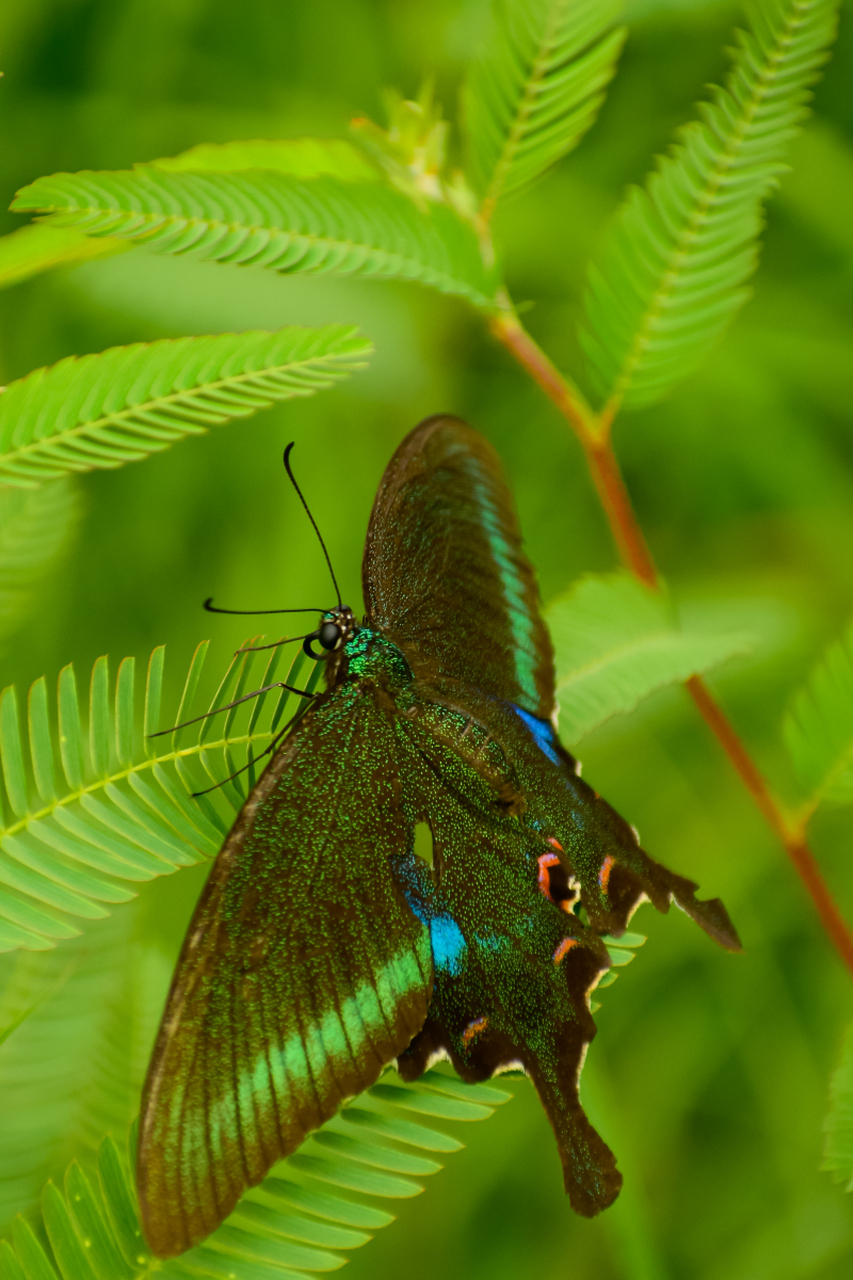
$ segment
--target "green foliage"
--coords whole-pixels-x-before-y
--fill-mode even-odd
[[[734,66],[725,86],[701,107],[701,120],[682,128],[678,142],[641,189],[635,187],[622,207],[601,260],[590,269],[583,342],[596,383],[610,409],[639,406],[657,400],[704,359],[748,295],[744,286],[757,263],[762,204],[778,180],[786,150],[806,112],[807,86],[815,79],[835,32],[838,0],[769,0],[752,8],[752,31],[740,34]]]
[[[148,166],[127,172],[62,174],[40,179],[19,193],[13,208],[53,214],[52,224],[81,230],[90,235],[112,235],[150,246],[162,253],[191,254],[206,260],[260,266],[287,273],[338,273],[413,280],[465,298],[481,307],[491,307],[497,282],[483,264],[475,231],[446,207],[433,204],[427,213],[397,191],[376,183],[354,184],[324,176],[307,182],[277,172],[166,172]]]
[[[58,267],[70,265],[124,251],[130,247],[126,242],[106,237],[99,239],[91,238],[77,231],[39,224],[23,227],[0,238],[0,288],[8,287],[43,271]]]
[[[145,742],[137,749],[134,739],[134,658],[125,659],[118,668],[114,701],[110,700],[107,658],[98,659],[91,674],[87,735],[80,713],[74,668],[65,666],[59,676],[57,728],[52,725],[45,678],[35,681],[28,698],[29,753],[22,738],[17,693],[10,685],[0,697],[0,749],[7,800],[14,816],[0,831],[0,952],[21,948],[45,950],[80,934],[79,922],[104,918],[112,905],[128,902],[136,896],[131,886],[193,864],[216,853],[255,775],[255,768],[220,787],[215,798],[190,799],[192,791],[214,785],[263,752],[295,697],[277,688],[245,705],[162,738],[151,738],[159,726],[164,654],[159,647],[149,661],[144,700]],[[261,655],[264,669],[253,677],[257,656],[251,653],[235,655],[208,709],[213,711],[255,689],[273,684],[283,650],[277,648]],[[189,670],[175,723],[181,723],[191,706],[207,652],[207,641],[198,646]],[[305,658],[300,652],[284,683],[292,683]],[[64,782],[56,786],[56,763],[60,761]]]
[[[44,1182],[77,1156],[94,1153],[105,1131],[124,1132],[138,1109],[141,1086],[170,974],[169,964],[145,927],[143,914],[135,903],[110,919],[90,923],[85,935],[47,953],[26,951],[0,957],[0,1027],[12,1028],[0,1054],[0,1237],[21,1208],[37,1205]]]
[[[835,1182],[846,1182],[845,1190],[853,1192],[853,1025],[847,1030],[842,1051],[841,1060],[832,1077],[830,1089],[830,1107],[825,1123],[825,1143],[822,1169],[831,1173]]]
[[[345,140],[303,137],[290,139],[237,141],[219,144],[201,143],[174,157],[160,158],[152,163],[158,168],[170,171],[206,171],[225,172],[252,169],[276,170],[304,180],[328,174],[343,180],[370,181],[379,177],[378,171],[362,152]]]
[[[276,170],[303,179],[329,174],[340,179],[365,182],[379,177],[378,171],[362,152],[344,139],[304,138],[238,141],[221,144],[199,144],[173,157],[163,157],[151,163],[159,169],[175,172],[188,170],[222,172],[256,169]],[[132,247],[126,240],[110,237],[92,237],[75,230],[37,222],[0,238],[0,288],[8,287],[43,271],[125,251]]]
[[[462,96],[473,182],[483,201],[483,216],[488,219],[498,201],[525,188],[576,146],[595,121],[624,42],[625,28],[611,29],[622,8],[619,0],[495,0],[489,36],[479,58],[473,64]]]
[[[662,688],[708,670],[751,647],[750,638],[742,634],[705,634],[681,630],[664,595],[646,588],[625,573],[598,577],[588,576],[548,607],[546,614],[554,645],[561,735],[572,745],[613,715],[632,711],[642,699]]]
[[[627,1175],[621,1201],[593,1224],[567,1214],[545,1126],[526,1089],[416,1210],[351,1264],[357,1277],[444,1274],[498,1280],[563,1271],[629,1280],[683,1273],[700,1280],[847,1280],[853,1228],[835,1189],[817,1174],[815,1138],[825,1103],[824,1062],[850,995],[774,846],[760,839],[726,766],[712,756],[702,727],[673,715],[650,732],[639,716],[585,744],[586,775],[642,830],[653,853],[722,896],[750,938],[736,971],[673,920],[654,920],[640,975],[609,996],[585,1082]],[[0,298],[0,354],[11,376],[70,352],[160,334],[277,325],[287,318],[358,320],[385,356],[332,416],[292,404],[312,497],[347,597],[355,603],[360,533],[377,477],[393,444],[420,413],[456,407],[489,434],[508,463],[532,554],[549,592],[613,554],[590,512],[583,469],[561,462],[548,405],[526,395],[523,378],[492,360],[440,299],[360,289],[358,282],[302,283],[133,255],[97,262],[154,234],[154,248],[305,268],[421,279],[450,274],[449,292],[490,306],[498,287],[451,210],[472,216],[464,188],[429,181],[446,129],[436,108],[427,140],[416,131],[400,196],[346,143],[306,139],[205,144],[125,176],[138,202],[91,211],[95,233],[41,222],[0,239],[0,285],[25,282]],[[0,1245],[0,1278],[55,1280],[58,1261],[34,1212],[43,1183],[128,1124],[199,874],[244,794],[243,779],[196,802],[187,793],[221,778],[269,741],[275,692],[253,725],[249,706],[230,722],[141,745],[130,731],[127,666],[116,718],[103,669],[93,683],[91,734],[78,720],[70,672],[59,683],[64,732],[56,733],[45,685],[34,685],[27,745],[11,694],[2,700],[5,781],[12,851],[0,850],[1,929],[15,950],[0,959],[0,1222],[25,1209],[11,1245]],[[814,633],[832,627],[850,590],[849,355],[851,44],[846,43],[822,91],[818,121],[796,142],[795,171],[775,203],[763,295],[706,372],[642,424],[625,465],[650,538],[678,595],[705,610],[716,591],[773,598],[790,621],[725,687],[747,740],[775,718]],[[7,191],[39,170],[124,164],[192,141],[335,127],[386,78],[408,86],[424,50],[459,52],[474,28],[466,5],[447,23],[444,9],[329,0],[320,42],[314,9],[258,0],[236,39],[221,6],[10,0],[0,20],[8,59]],[[730,80],[622,214],[590,294],[587,340],[603,393],[647,404],[693,368],[739,303],[755,260],[761,213],[832,25],[831,3],[761,0]],[[191,445],[141,470],[81,478],[90,511],[46,617],[7,642],[8,678],[24,683],[76,653],[88,661],[105,646],[145,653],[157,637],[179,633],[202,590],[242,605],[315,601],[317,549],[271,481],[283,411],[272,411],[247,451],[243,433],[216,433],[201,484]],[[571,292],[624,175],[668,131],[714,66],[729,7],[723,0],[632,0],[631,53],[592,147],[504,220],[517,296],[537,298],[536,338],[571,363]],[[465,86],[477,189],[485,195],[503,156],[501,197],[528,184],[591,124],[619,37],[603,34],[610,3],[577,5],[603,33],[544,77],[532,77],[543,17],[571,11],[522,0],[498,11],[497,35]],[[562,691],[563,708],[588,727],[702,663],[729,639],[646,613],[643,599],[601,605],[576,588],[578,610],[556,606],[554,628],[582,697]],[[333,1251],[321,1189],[306,1193],[293,1168],[269,1201],[252,1191],[230,1237],[193,1262],[193,1272],[260,1280],[287,1267],[258,1257],[269,1238]],[[811,803],[849,795],[849,636],[797,698],[785,730]],[[136,1216],[106,1242],[74,1180],[45,1200],[67,1266],[94,1256],[108,1278],[126,1273]],[[815,835],[844,915],[851,915],[845,815],[828,815]],[[849,1038],[828,1129],[827,1166],[850,1182]],[[283,182],[289,208],[333,188],[338,242],[308,239],[330,213],[311,204],[295,227],[278,215]],[[95,914],[120,904],[78,873],[141,897],[103,920],[54,904],[57,891],[73,892]],[[389,1220],[384,1211],[350,1200],[332,1229],[365,1233]],[[177,865],[150,848],[155,837],[177,842],[199,869],[162,881]],[[267,1209],[311,1222],[315,1237],[277,1236]],[[801,21],[767,79],[768,54],[790,14]],[[49,502],[48,487],[4,494],[3,503]],[[89,264],[49,282],[26,277],[88,258]],[[514,50],[502,42],[519,14],[533,15]],[[265,210],[250,228],[241,197],[251,189]],[[223,226],[193,225],[194,213],[214,213],[224,191]],[[19,602],[43,562],[27,554]],[[121,236],[104,235],[100,214],[122,220]],[[156,671],[149,682],[148,719],[157,717]],[[328,1160],[337,1147],[322,1143],[301,1153]],[[86,1173],[100,1214],[108,1212],[96,1179]],[[55,947],[60,924],[83,932]],[[359,1099],[336,1132],[351,1135]]]
[[[0,638],[8,635],[28,610],[35,587],[61,554],[78,520],[78,502],[76,492],[63,480],[38,489],[26,490],[0,489]]]
[[[349,122],[362,146],[374,159],[394,186],[416,202],[419,208],[425,208],[427,200],[446,201],[454,193],[442,182],[449,125],[443,120],[441,106],[434,101],[434,85],[430,78],[422,84],[417,100],[408,99],[394,89],[386,89],[382,94],[388,126],[383,128],[367,118],[358,117]]]
[[[316,330],[291,327],[275,333],[255,332],[175,339],[111,349],[95,356],[70,357],[51,368],[38,370],[7,387],[0,401],[0,483],[27,487],[64,472],[117,467],[165,448],[183,436],[202,433],[233,418],[247,416],[277,401],[314,394],[362,366],[373,347],[347,327],[331,326]]]
[[[810,809],[824,801],[839,804],[853,803],[853,628],[849,628],[844,640],[830,646],[804,687],[795,695],[784,723],[785,741]]]
[[[296,1154],[278,1164],[259,1186],[249,1191],[226,1222],[207,1240],[178,1259],[162,1262],[152,1256],[141,1232],[129,1154],[108,1135],[100,1143],[96,1172],[87,1173],[76,1160],[66,1171],[62,1190],[49,1181],[42,1195],[42,1213],[48,1250],[24,1218],[18,1217],[9,1240],[0,1243],[0,1280],[140,1280],[153,1274],[175,1277],[244,1277],[248,1280],[298,1280],[302,1275],[339,1269],[347,1259],[339,1251],[362,1247],[372,1233],[393,1221],[393,1214],[374,1201],[407,1199],[423,1191],[419,1180],[442,1169],[434,1154],[451,1154],[464,1144],[433,1126],[433,1121],[470,1122],[488,1118],[509,1096],[498,1088],[467,1084],[432,1069],[415,1084],[392,1083],[394,1076],[386,1077],[317,1132]]]

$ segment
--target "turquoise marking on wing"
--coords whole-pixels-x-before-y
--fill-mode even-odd
[[[429,930],[434,969],[455,976],[462,972],[462,963],[467,944],[460,928],[448,911],[443,909],[437,904],[438,892],[422,861],[413,854],[395,859],[395,876],[413,913]]]
[[[535,623],[527,608],[524,593],[524,586],[513,559],[513,549],[502,533],[500,514],[493,500],[488,487],[481,479],[475,478],[473,488],[484,531],[488,540],[491,553],[498,568],[512,634],[516,682],[533,703],[538,703],[539,697],[535,679],[535,666],[537,658],[535,639]],[[481,475],[481,469],[477,459],[471,458],[472,469]]]
[[[453,918],[448,915],[438,915],[429,922],[434,964],[437,970],[447,972],[452,976],[456,976],[462,971],[462,958],[466,948],[464,936]]]
[[[525,724],[530,731],[538,747],[552,763],[559,765],[563,762],[555,749],[555,736],[554,731],[550,724],[530,714],[514,704],[510,704],[513,710]]]

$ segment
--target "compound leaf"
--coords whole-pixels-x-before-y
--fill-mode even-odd
[[[339,273],[414,280],[488,308],[493,306],[498,282],[493,269],[485,267],[476,231],[447,206],[435,204],[421,210],[403,194],[377,182],[355,183],[324,176],[307,182],[275,171],[205,172],[170,172],[147,166],[133,171],[63,174],[39,179],[17,195],[13,208],[53,214],[51,225],[74,228],[94,236],[112,235],[148,246],[162,253],[191,254],[206,260],[260,266],[287,273]]]
[[[701,362],[748,295],[744,285],[757,265],[762,204],[777,182],[787,148],[806,112],[809,85],[815,80],[835,31],[838,0],[762,0],[752,7],[751,31],[740,34],[734,66],[726,84],[699,108],[701,118],[682,129],[676,145],[641,189],[633,188],[619,213],[601,258],[590,270],[582,341],[595,380],[606,401],[605,414],[609,420],[621,404],[631,408],[657,400]]]
[[[613,715],[632,711],[640,701],[662,687],[683,681],[749,649],[750,638],[741,633],[705,634],[681,630],[673,616],[665,597],[622,573],[601,577],[587,577],[547,608],[546,616],[554,641],[561,734],[572,745]]]
[[[625,30],[612,28],[621,8],[620,0],[495,0],[489,37],[479,58],[473,64],[462,96],[473,183],[482,198],[482,216],[488,221],[498,200],[524,189],[577,144],[596,119],[625,38]]]
[[[204,433],[209,427],[249,415],[277,401],[314,394],[361,367],[373,348],[367,340],[356,337],[353,328],[330,326],[318,329],[290,327],[272,333],[260,331],[163,340],[110,349],[100,354],[68,358],[51,367],[35,371],[8,386],[0,400],[0,484],[30,488],[65,472],[117,467],[164,449],[186,435]]]

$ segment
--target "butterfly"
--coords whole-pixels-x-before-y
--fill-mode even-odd
[[[327,685],[289,731],[251,792],[213,865],[180,954],[143,1093],[137,1175],[144,1232],[156,1254],[171,1257],[203,1239],[229,1214],[243,1192],[394,1062],[403,1080],[414,1080],[441,1057],[472,1083],[515,1067],[531,1077],[554,1131],[571,1206],[590,1217],[614,1201],[622,1182],[614,1156],[582,1112],[578,1075],[594,1031],[589,995],[610,964],[603,935],[621,935],[637,905],[647,900],[664,913],[673,901],[725,948],[739,950],[739,939],[720,900],[697,901],[696,885],[651,860],[628,824],[580,778],[576,762],[556,737],[553,654],[501,463],[486,439],[456,418],[439,415],[423,422],[402,442],[385,471],[373,506],[363,557],[364,620],[338,602],[306,642],[319,641]],[[414,850],[419,823],[432,833],[432,864]]]

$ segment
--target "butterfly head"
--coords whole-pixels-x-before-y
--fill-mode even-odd
[[[356,622],[352,610],[347,606],[340,605],[323,614],[319,628],[304,638],[303,649],[307,655],[317,661],[325,659],[328,654],[341,650],[349,637],[356,628]],[[322,652],[315,652],[312,646],[315,641],[321,646]]]

